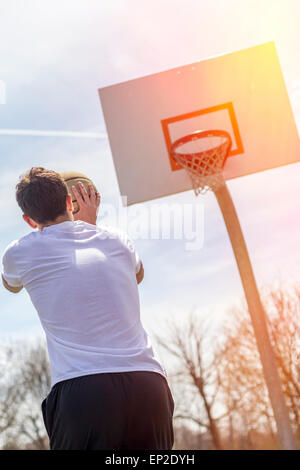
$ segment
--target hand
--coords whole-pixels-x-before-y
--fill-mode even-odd
[[[73,185],[72,188],[73,193],[76,198],[79,207],[79,211],[74,214],[74,220],[81,220],[87,223],[91,224],[96,225],[96,222],[99,209],[100,201],[100,194],[97,192],[96,194],[92,184],[88,185],[90,193],[90,197],[88,194],[83,184],[80,181],[77,185],[78,189]]]

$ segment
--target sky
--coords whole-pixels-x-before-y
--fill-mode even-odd
[[[111,205],[125,215],[126,209],[121,208],[119,191],[98,94],[99,88],[193,62],[202,59],[271,41],[275,43],[298,129],[300,125],[300,43],[299,32],[300,8],[298,0],[243,0],[211,0],[207,2],[195,0],[114,0],[110,2],[66,0],[38,1],[0,0],[0,79],[5,85],[5,104],[0,104],[0,206],[1,214],[0,237],[0,254],[11,241],[29,233],[15,200],[14,188],[19,176],[33,166],[43,166],[59,171],[73,169],[91,176],[103,197],[98,223],[112,223],[111,217],[104,210]],[[165,319],[175,317],[179,322],[194,308],[202,315],[211,316],[212,320],[226,322],[226,311],[242,299],[243,291],[220,211],[212,192],[196,200],[192,190],[161,199],[162,204],[194,204],[202,215],[203,245],[198,251],[187,251],[184,240],[136,239],[135,244],[145,266],[145,279],[140,285],[141,316],[147,331],[156,333],[163,328]],[[238,212],[259,287],[263,289],[277,283],[298,284],[300,277],[299,239],[300,235],[300,163],[229,181],[228,185]],[[41,329],[37,315],[26,292],[14,295],[1,288],[0,293],[0,339],[40,335]],[[142,206],[150,211],[152,201]]]

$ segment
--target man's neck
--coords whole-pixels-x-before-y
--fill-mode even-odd
[[[49,223],[42,226],[39,226],[39,230],[41,231],[46,227],[59,224],[68,221],[74,221],[73,214],[69,213],[66,215],[60,216],[55,219],[55,221]]]

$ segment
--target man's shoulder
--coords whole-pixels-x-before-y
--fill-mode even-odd
[[[135,245],[133,240],[124,229],[119,227],[113,226],[106,226],[102,225],[98,227],[101,231],[101,238],[108,238],[117,240],[117,244],[118,243],[128,250],[133,253],[136,253],[135,249]]]
[[[36,232],[32,232],[18,239],[16,239],[9,243],[5,249],[3,254],[3,258],[9,256],[14,256],[26,247],[28,247],[36,237]]]
[[[121,240],[123,242],[127,243],[130,238],[126,232],[121,228],[119,227],[101,224],[97,226],[100,235],[104,237]]]

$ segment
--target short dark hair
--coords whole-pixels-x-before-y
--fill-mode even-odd
[[[56,217],[66,214],[66,198],[68,191],[66,184],[61,176],[54,171],[46,169],[42,167],[32,167],[28,173],[20,176],[20,180],[16,187],[16,196],[17,202],[23,213],[31,218],[39,224],[43,224],[55,221]]]

